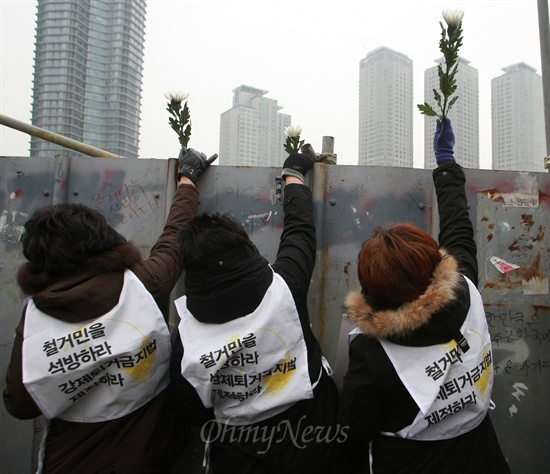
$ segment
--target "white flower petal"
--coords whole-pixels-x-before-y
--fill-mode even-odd
[[[298,137],[301,135],[302,129],[300,126],[288,126],[290,127],[285,127],[284,133],[289,137]]]
[[[177,102],[181,102],[189,97],[189,93],[180,91],[168,91],[170,92],[165,92],[164,95],[168,100]]]
[[[464,15],[464,11],[460,10],[446,10],[442,12],[443,16],[444,19],[448,26],[452,26],[455,27],[459,25],[462,20]]]

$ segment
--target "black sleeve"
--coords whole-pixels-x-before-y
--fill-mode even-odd
[[[380,432],[398,432],[413,422],[419,411],[418,406],[403,384],[380,342],[375,338],[365,335],[357,335],[349,345],[349,365],[343,383],[338,414],[338,422],[347,428],[348,437],[345,450],[355,466],[350,472],[368,472],[366,460],[370,442],[380,436]]]
[[[376,364],[377,358],[372,356],[369,345],[375,341],[368,341],[368,336],[361,335],[354,338],[349,347],[349,365],[344,380],[340,398],[340,404],[338,414],[338,420],[341,425],[348,427],[349,442],[353,445],[359,445],[368,449],[369,443],[380,429],[383,399],[372,364]]]
[[[181,363],[183,356],[183,348],[180,335],[178,330],[176,341],[174,342],[170,364],[170,396],[179,420],[183,423],[188,423],[199,427],[208,421],[214,418],[213,409],[206,409],[194,387],[183,376],[181,372]]]
[[[465,176],[462,167],[456,163],[451,163],[440,166],[433,171],[433,176],[439,212],[440,231],[439,236],[439,245],[450,253],[457,259],[460,269],[477,287],[478,281],[477,251],[473,226],[468,213],[468,205],[465,192]]]
[[[307,293],[315,263],[316,245],[315,227],[313,217],[313,208],[311,191],[307,186],[300,184],[290,184],[285,186],[284,193],[284,210],[285,214],[284,225],[276,260],[272,266],[274,270],[282,276],[287,283],[295,299]]]

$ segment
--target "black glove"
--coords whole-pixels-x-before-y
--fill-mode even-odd
[[[286,159],[283,165],[283,170],[282,175],[283,179],[287,176],[293,176],[298,178],[304,181],[304,177],[306,174],[312,167],[315,161],[313,157],[299,153],[293,153]]]
[[[434,136],[434,140],[433,144],[437,165],[455,162],[454,155],[455,136],[450,119],[446,118],[442,123],[438,118],[436,124],[436,130]]]
[[[207,159],[205,154],[197,151],[191,148],[189,148],[185,154],[182,148],[178,157],[178,181],[183,176],[187,177],[195,183],[200,175],[205,171],[207,167],[217,159],[218,155],[216,154]]]

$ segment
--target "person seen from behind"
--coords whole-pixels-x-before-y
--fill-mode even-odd
[[[186,224],[180,234],[180,254],[185,274],[186,294],[175,302],[180,317],[179,336],[172,357],[172,379],[177,403],[200,427],[201,438],[205,443],[205,473],[265,474],[274,473],[296,474],[308,472],[325,473],[340,472],[333,464],[333,446],[346,437],[336,423],[338,393],[311,327],[307,304],[307,296],[316,256],[316,239],[311,191],[304,183],[306,173],[312,168],[315,159],[300,153],[292,153],[284,162],[282,176],[285,181],[283,205],[284,224],[275,262],[270,265],[250,239],[240,222],[230,216],[205,212]],[[190,403],[193,395],[198,402]]]
[[[346,449],[353,464],[353,473],[396,474],[439,474],[443,472],[470,474],[505,474],[510,472],[488,414],[493,383],[493,364],[491,344],[482,298],[478,290],[478,269],[473,227],[468,214],[464,171],[454,158],[455,137],[450,120],[437,121],[434,144],[437,167],[433,173],[439,216],[439,244],[425,231],[406,223],[375,229],[373,236],[363,243],[358,256],[358,276],[362,291],[349,293],[346,300],[347,313],[357,329],[350,334],[349,367],[344,379],[338,420],[349,427],[349,437]]]
[[[8,413],[20,419],[32,419],[42,415],[46,418],[38,471],[45,474],[166,474],[185,445],[187,433],[177,424],[168,386],[171,340],[167,324],[171,292],[181,273],[178,252],[177,233],[183,224],[195,216],[199,193],[193,181],[214,161],[190,148],[186,154],[179,157],[179,182],[164,229],[146,260],[142,259],[139,248],[116,231],[99,212],[81,204],[61,203],[38,209],[25,224],[22,236],[23,253],[27,260],[18,270],[17,281],[27,299],[16,333],[3,397]],[[195,174],[185,172],[191,166]]]

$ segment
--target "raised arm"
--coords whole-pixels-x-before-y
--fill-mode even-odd
[[[457,259],[461,271],[477,286],[478,280],[477,250],[474,235],[474,229],[468,213],[468,205],[465,190],[465,176],[462,167],[454,161],[454,150],[455,138],[450,120],[447,118],[442,124],[438,119],[434,139],[434,149],[438,166],[433,172],[433,179],[438,203],[440,228],[439,237],[439,244]]]
[[[168,295],[176,283],[181,273],[178,254],[177,234],[183,223],[195,217],[198,204],[199,193],[195,185],[198,178],[216,158],[217,154],[207,160],[206,155],[190,148],[186,153],[180,153],[178,160],[178,174],[179,186],[176,191],[169,215],[166,221],[163,232],[151,250],[149,258],[136,265],[132,269],[144,284],[148,290],[153,296],[161,308],[165,308],[168,303]]]
[[[307,293],[315,262],[316,248],[316,239],[313,215],[312,195],[310,189],[304,185],[304,175],[313,167],[314,158],[298,153],[294,153],[285,160],[282,176],[286,183],[284,191],[284,225],[276,260],[273,266],[274,270],[284,278],[295,297],[302,293]]]

